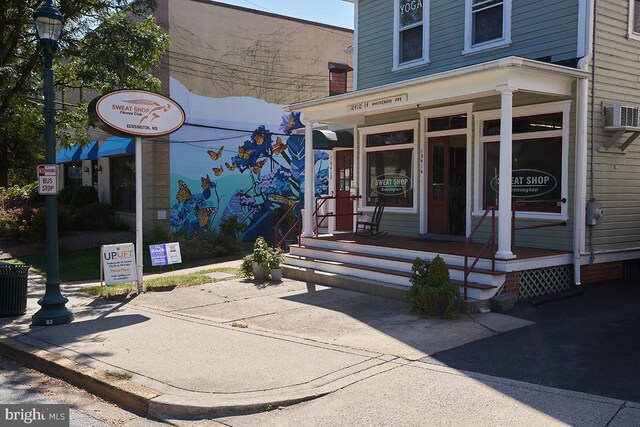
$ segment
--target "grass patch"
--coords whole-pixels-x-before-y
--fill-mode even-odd
[[[60,252],[59,257],[59,279],[64,282],[85,281],[100,281],[100,247],[80,250]],[[215,263],[241,259],[249,249],[245,248],[239,253],[228,256],[222,257],[188,261],[170,266],[166,266],[152,267],[147,245],[145,245],[144,252],[145,264],[143,270],[145,274],[150,274],[163,273]],[[15,264],[27,264],[32,266],[32,271],[46,278],[46,263],[45,254],[38,254],[9,260],[3,262]],[[210,270],[210,272],[220,270]]]

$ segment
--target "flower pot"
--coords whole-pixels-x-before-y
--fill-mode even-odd
[[[273,269],[270,271],[271,277],[271,281],[280,282],[282,279],[282,275],[283,269],[281,268],[275,268],[277,269]]]
[[[252,264],[252,269],[253,275],[256,280],[266,280],[268,277],[269,273],[269,269],[265,266],[257,263],[258,262],[253,261]]]

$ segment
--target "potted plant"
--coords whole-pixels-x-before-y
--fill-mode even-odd
[[[256,280],[264,280],[268,278],[269,270],[269,262],[271,255],[271,249],[263,236],[259,236],[254,243],[251,262],[253,275]]]
[[[267,265],[270,271],[271,279],[273,281],[278,281],[278,282],[282,280],[282,264],[284,260],[283,250],[280,248],[270,248],[270,252],[268,261]]]
[[[451,318],[457,316],[461,297],[458,286],[451,282],[448,269],[443,259],[438,255],[431,261],[416,258],[412,267],[412,276],[410,279],[412,286],[408,295],[410,303],[413,309],[423,312],[430,316]]]

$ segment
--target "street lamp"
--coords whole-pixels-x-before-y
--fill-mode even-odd
[[[73,313],[64,305],[69,301],[60,293],[58,245],[57,210],[57,195],[46,195],[45,199],[46,221],[46,271],[47,277],[45,294],[38,302],[42,308],[32,316],[32,326],[67,324],[73,320]],[[45,129],[45,164],[55,164],[55,151],[54,92],[52,63],[57,47],[57,41],[60,36],[64,19],[62,14],[52,4],[52,0],[45,0],[44,4],[35,12],[33,16],[43,53],[44,61],[44,107]]]

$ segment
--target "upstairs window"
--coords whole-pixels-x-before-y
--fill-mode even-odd
[[[465,37],[465,53],[470,53],[481,50],[492,48],[500,47],[511,43],[511,0],[466,0]]]
[[[394,60],[394,69],[415,65],[423,64],[428,62],[427,54],[428,38],[428,18],[429,0],[395,0]]]
[[[640,0],[630,0],[629,5],[629,19],[628,34],[629,38],[633,39],[640,40]]]

